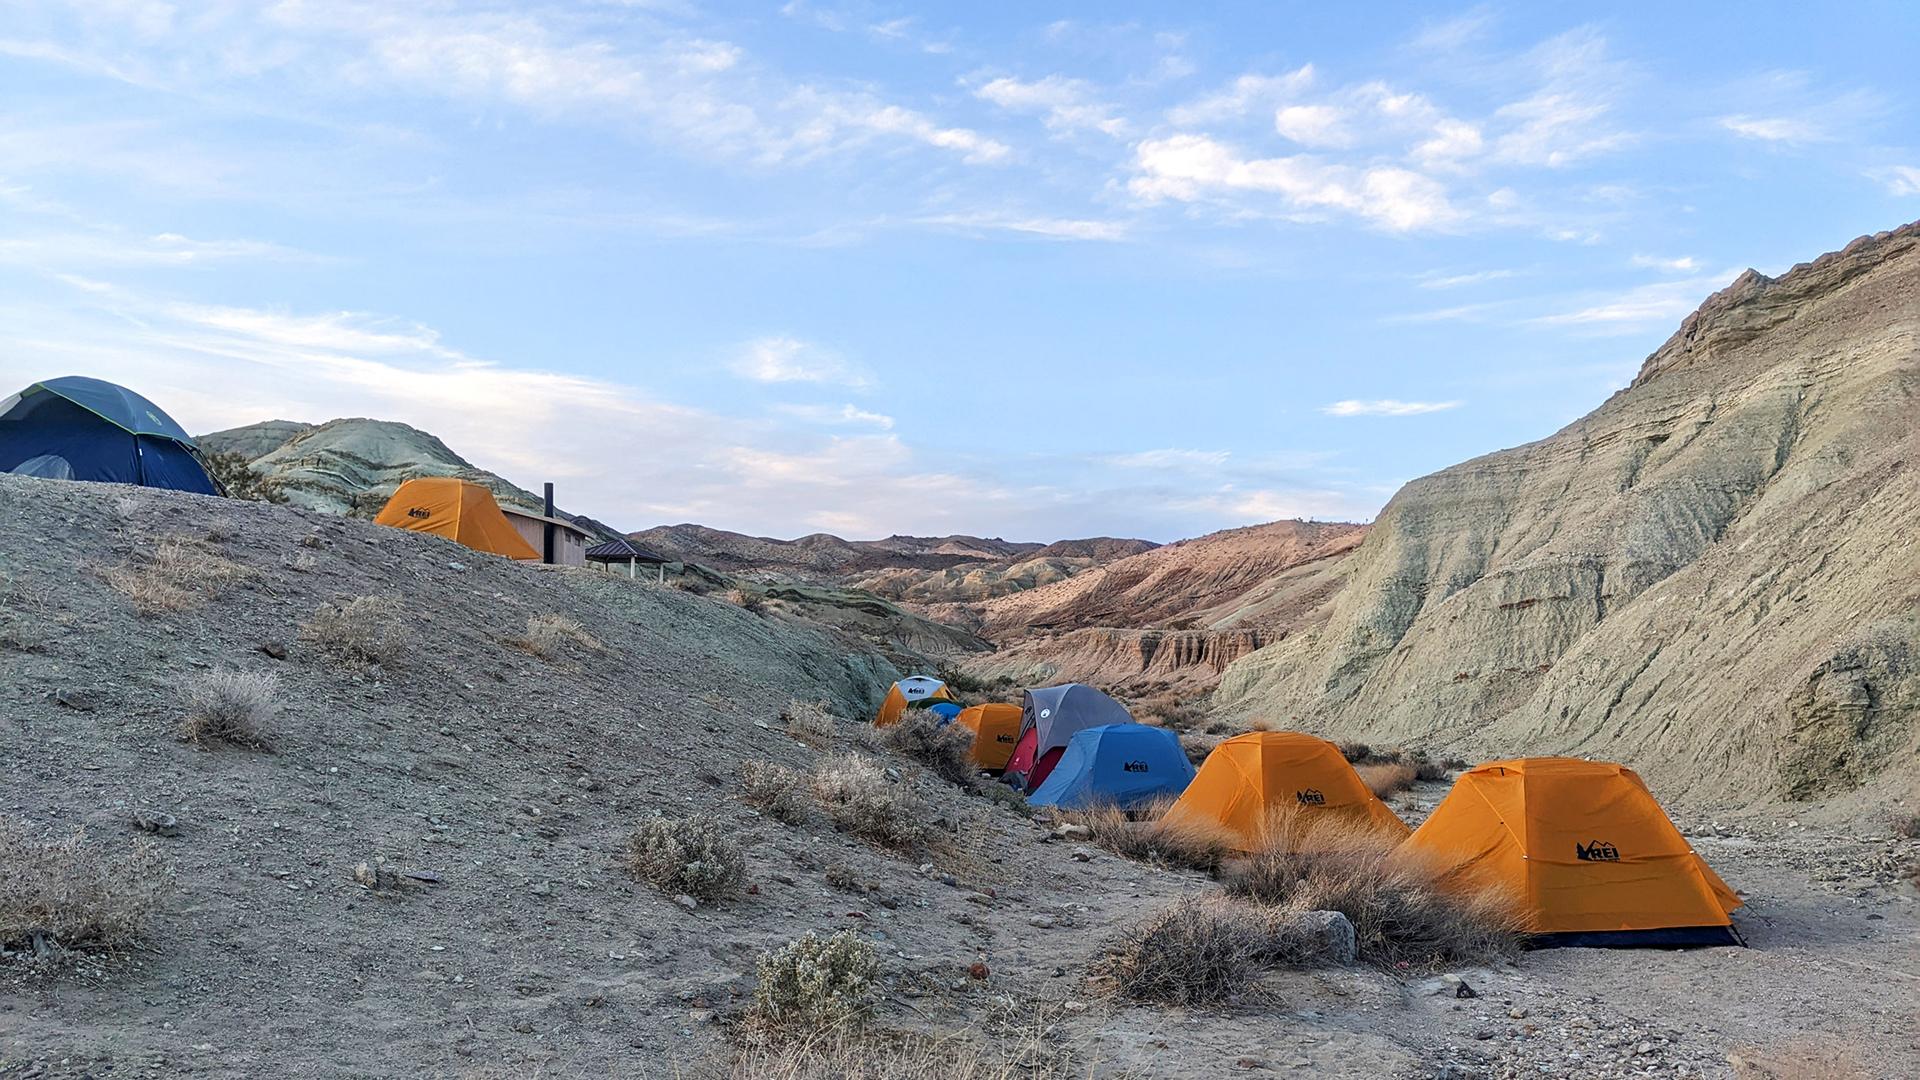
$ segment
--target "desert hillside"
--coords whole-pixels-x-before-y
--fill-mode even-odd
[[[927,609],[937,617],[975,627],[1000,648],[970,661],[970,668],[986,676],[1043,682],[1071,679],[1111,686],[1137,698],[1174,691],[1187,698],[1204,692],[1232,661],[1326,619],[1330,601],[1346,581],[1345,561],[1366,531],[1362,525],[1282,521],[1215,533],[1122,558],[1045,587],[1001,596],[976,605],[943,605]]]
[[[1526,750],[1617,758],[1670,778],[1664,793],[1725,801],[1825,798],[1865,786],[1896,791],[1915,781],[1920,719],[1920,475],[1920,224],[1865,238],[1772,280],[1751,271],[1706,302],[1644,365],[1635,381],[1592,413],[1545,439],[1458,465],[1404,486],[1346,562],[1347,581],[1324,624],[1240,659],[1221,678],[1218,700],[1231,711],[1376,739],[1417,741],[1472,757]]]

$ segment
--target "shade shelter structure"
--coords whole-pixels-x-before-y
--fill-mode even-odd
[[[52,479],[121,483],[213,495],[222,493],[200,460],[197,444],[178,423],[151,401],[124,386],[85,376],[67,376],[38,381],[0,402],[0,471]]]
[[[1422,858],[1442,873],[1442,882],[1467,887],[1495,887],[1516,897],[1531,919],[1536,946],[1675,947],[1740,944],[1730,916],[1743,902],[1691,847],[1634,771],[1614,763],[1550,757],[1491,762],[1460,775],[1451,792],[1401,848],[1408,856]]]
[[[542,555],[526,541],[502,513],[489,488],[454,477],[422,477],[403,482],[374,520],[377,524],[438,535],[474,549],[514,559],[538,561]]]
[[[1207,757],[1194,780],[1167,813],[1167,819],[1223,831],[1241,851],[1253,851],[1280,837],[1275,831],[1312,836],[1312,825],[1322,820],[1342,819],[1362,828],[1383,830],[1397,839],[1409,835],[1410,829],[1370,790],[1335,744],[1304,733],[1253,731],[1223,741]]]
[[[642,565],[654,567],[658,583],[664,583],[664,567],[669,560],[664,556],[625,537],[619,537],[588,548],[585,553],[587,562],[598,564],[610,570],[615,566],[624,563],[630,579],[637,579],[637,568]]]

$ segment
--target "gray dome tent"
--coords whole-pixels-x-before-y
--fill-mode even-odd
[[[1024,791],[1032,791],[1046,778],[1075,733],[1102,725],[1132,723],[1133,719],[1125,707],[1101,691],[1080,683],[1069,683],[1058,686],[1026,690],[1023,697],[1021,730],[1003,778]]]

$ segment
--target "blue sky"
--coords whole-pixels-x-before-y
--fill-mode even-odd
[[[265,419],[369,416],[408,421],[525,486],[557,481],[564,506],[631,528],[688,520],[771,535],[969,532],[1032,540],[1109,533],[1165,540],[1277,517],[1370,518],[1402,481],[1465,458],[1544,436],[1603,401],[1704,297],[1749,265],[1771,273],[1920,215],[1920,78],[1902,42],[1920,41],[1920,9],[1911,4],[1645,4],[1602,13],[1557,5],[1225,4],[547,3],[94,3],[0,5],[0,383],[87,372],[135,385],[197,432]]]

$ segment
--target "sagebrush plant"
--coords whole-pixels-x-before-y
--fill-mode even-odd
[[[600,652],[603,647],[601,642],[573,619],[557,614],[550,613],[528,616],[524,636],[513,643],[531,654],[547,660],[563,654],[571,647],[588,652]]]
[[[1375,796],[1383,799],[1410,788],[1417,778],[1417,771],[1413,765],[1403,762],[1393,763],[1369,763],[1356,766],[1355,770],[1365,784]]]
[[[780,764],[748,759],[739,769],[742,801],[783,823],[798,824],[805,820],[805,794],[809,784],[808,776],[797,770]]]
[[[1401,848],[1399,835],[1361,822],[1309,813],[1268,823],[1263,849],[1229,867],[1224,876],[1228,895],[1296,912],[1327,910],[1342,912],[1354,926],[1359,957],[1385,965],[1419,967],[1483,960],[1516,952],[1524,943],[1529,925],[1516,897],[1502,890],[1442,882],[1433,866]]]
[[[1109,993],[1143,1001],[1187,1006],[1212,1004],[1242,996],[1252,989],[1272,958],[1273,917],[1259,906],[1234,902],[1218,896],[1186,897],[1160,910],[1107,943],[1091,970],[1093,984]]]
[[[731,1080],[1085,1080],[1091,1071],[1071,1048],[1057,1044],[1052,1017],[1015,1031],[991,1030],[980,1041],[986,1045],[972,1045],[949,1034],[930,1036],[915,1032],[882,1030],[872,1025],[842,1026],[804,1038],[748,1037],[730,1062],[713,1073]]]
[[[854,753],[838,753],[818,763],[813,774],[812,785],[816,798],[841,830],[891,848],[907,850],[925,841],[928,832],[921,823],[929,817],[927,808],[904,783],[890,779],[882,768],[869,759]]]
[[[874,946],[851,931],[843,931],[824,938],[811,932],[783,946],[763,953],[757,964],[758,983],[754,995],[753,1018],[770,1028],[815,1032],[863,1020],[870,1008],[878,973],[878,959]]]
[[[1902,810],[1893,812],[1890,818],[1890,827],[1896,836],[1906,839],[1920,839],[1920,811],[1910,810]]]
[[[191,677],[186,688],[186,713],[179,725],[180,736],[196,744],[223,743],[255,748],[266,748],[269,744],[265,729],[279,712],[279,677],[272,673],[217,669]]]
[[[791,700],[780,715],[788,735],[809,746],[820,749],[832,744],[836,728],[836,717],[824,703],[804,701],[797,698]]]
[[[637,827],[629,841],[626,867],[636,877],[668,895],[684,894],[706,902],[719,902],[739,897],[746,880],[745,852],[719,821],[687,818],[672,818],[657,814]]]
[[[764,595],[741,587],[736,587],[728,590],[727,597],[729,602],[753,614],[763,614],[766,607],[766,599]]]
[[[101,572],[108,585],[128,598],[140,615],[153,615],[186,610],[200,605],[227,585],[250,574],[246,567],[212,550],[204,539],[170,535],[137,552],[134,557]]]
[[[907,711],[896,724],[882,730],[881,745],[921,763],[936,775],[965,789],[974,788],[981,773],[972,759],[973,732],[957,724],[940,725],[932,713],[916,709]]]
[[[340,602],[322,603],[311,617],[300,626],[300,636],[334,661],[350,667],[385,666],[394,664],[406,653],[408,640],[402,605],[396,597],[380,595],[362,595]]]
[[[58,839],[44,839],[13,819],[0,819],[0,946],[34,951],[37,961],[55,961],[68,950],[113,949],[135,941],[173,884],[172,866],[152,842],[141,840],[124,849],[110,850],[90,840],[83,829]]]
[[[1190,869],[1213,874],[1234,851],[1232,836],[1224,829],[1200,817],[1168,817],[1166,813],[1175,800],[1162,798],[1131,813],[1109,806],[1061,815],[1065,821],[1088,826],[1094,843],[1121,856],[1153,866]]]

